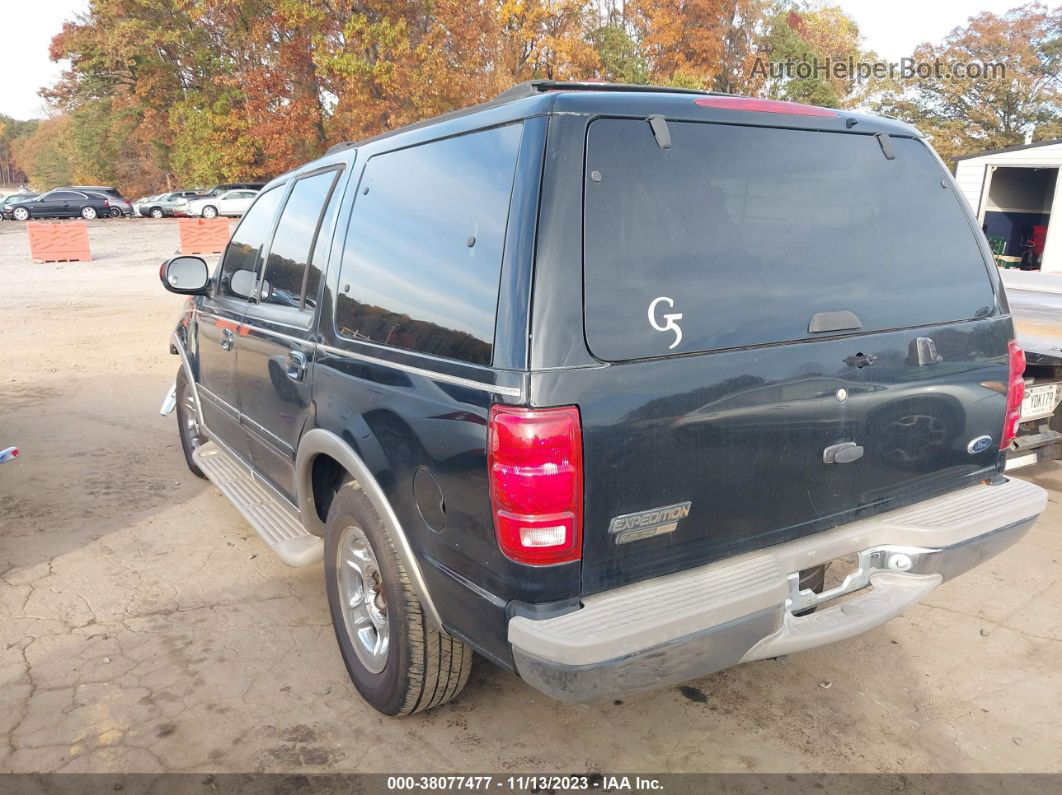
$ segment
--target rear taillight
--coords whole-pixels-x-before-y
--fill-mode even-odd
[[[519,408],[496,405],[491,408],[488,427],[488,465],[493,516],[499,547],[507,557],[519,563],[543,565],[575,561],[581,557],[583,465],[580,414],[575,406],[541,409]]]
[[[1006,449],[1015,437],[1021,420],[1021,412],[1025,391],[1025,386],[1023,376],[1026,364],[1024,351],[1016,341],[1012,340],[1008,343],[1009,374],[1007,391],[1006,414],[1000,444],[1000,450]]]

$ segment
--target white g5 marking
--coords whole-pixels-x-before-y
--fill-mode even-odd
[[[657,321],[656,312],[657,305],[662,302],[666,302],[669,308],[674,308],[674,302],[670,297],[662,296],[653,300],[648,307],[648,319],[651,326],[656,330],[661,332],[670,330],[674,332],[676,337],[673,343],[669,346],[669,350],[673,349],[680,344],[682,337],[682,332],[676,321],[683,318],[683,313],[669,313],[662,316],[665,323],[662,325]]]

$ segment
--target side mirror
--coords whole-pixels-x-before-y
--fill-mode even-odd
[[[206,294],[209,286],[210,278],[208,266],[202,258],[193,256],[178,256],[164,262],[160,270],[160,277],[165,288],[171,292],[184,295]]]
[[[250,298],[255,291],[255,286],[259,275],[253,270],[242,269],[233,272],[228,281],[228,291],[241,298]],[[271,296],[272,288],[268,281],[263,280],[259,286],[257,300],[266,300]]]

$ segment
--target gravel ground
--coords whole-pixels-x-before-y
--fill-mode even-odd
[[[515,677],[478,660],[471,682],[457,702],[409,719],[384,719],[363,704],[349,683],[334,642],[319,568],[296,570],[282,566],[217,491],[185,470],[173,417],[159,417],[158,406],[179,365],[166,346],[181,301],[158,285],[157,266],[178,244],[175,221],[125,220],[89,224],[93,262],[41,265],[30,262],[25,228],[0,222],[0,448],[18,443],[23,456],[0,467],[0,771],[373,771],[652,771],[1062,771],[1062,577],[1061,466],[1051,463],[1022,473],[1053,492],[1047,513],[1019,545],[934,594],[900,619],[858,638],[786,659],[746,665],[676,688],[606,704],[566,707],[538,694]]]

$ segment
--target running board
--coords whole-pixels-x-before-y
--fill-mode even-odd
[[[248,469],[214,442],[205,442],[193,452],[193,459],[210,481],[239,511],[261,537],[285,564],[295,567],[311,565],[323,558],[323,539],[307,532],[294,508],[287,505],[270,491],[268,487],[255,480]]]

